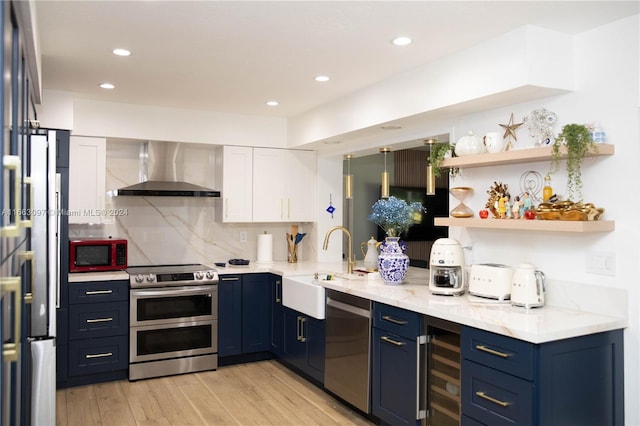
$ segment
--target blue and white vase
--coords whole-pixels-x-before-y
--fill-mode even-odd
[[[400,237],[386,237],[385,241],[380,248],[380,253],[378,257],[378,270],[385,284],[392,285],[401,285],[406,275],[409,264],[409,257],[405,254],[403,248],[399,243]]]

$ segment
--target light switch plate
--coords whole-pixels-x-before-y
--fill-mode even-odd
[[[241,243],[246,243],[247,241],[247,231],[240,231],[239,234],[239,239]]]
[[[588,273],[611,276],[616,276],[616,256],[614,252],[588,252],[586,258],[586,272]]]

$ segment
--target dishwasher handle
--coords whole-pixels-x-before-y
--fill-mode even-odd
[[[327,296],[326,301],[326,305],[344,311],[363,317],[371,319],[371,312],[372,311],[365,309],[335,300]]]

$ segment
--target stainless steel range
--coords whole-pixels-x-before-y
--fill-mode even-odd
[[[217,353],[217,308],[219,275],[216,270],[201,264],[187,265],[141,266],[127,268],[130,278],[130,336],[129,379],[134,380],[199,371],[216,369],[218,364]]]

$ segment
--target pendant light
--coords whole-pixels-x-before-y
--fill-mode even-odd
[[[423,142],[428,146],[427,164],[426,169],[426,195],[435,195],[435,176],[432,165],[430,161],[430,155],[434,145],[438,141],[435,139],[428,139]]]
[[[384,154],[384,172],[382,173],[381,186],[381,198],[389,198],[389,193],[390,189],[389,188],[390,184],[389,179],[389,174],[387,170],[387,154],[392,150],[388,147],[380,148],[380,152]]]
[[[347,174],[345,174],[345,185],[344,189],[345,199],[353,199],[353,175],[351,174],[350,165],[353,155],[349,154],[344,157],[347,161]]]

